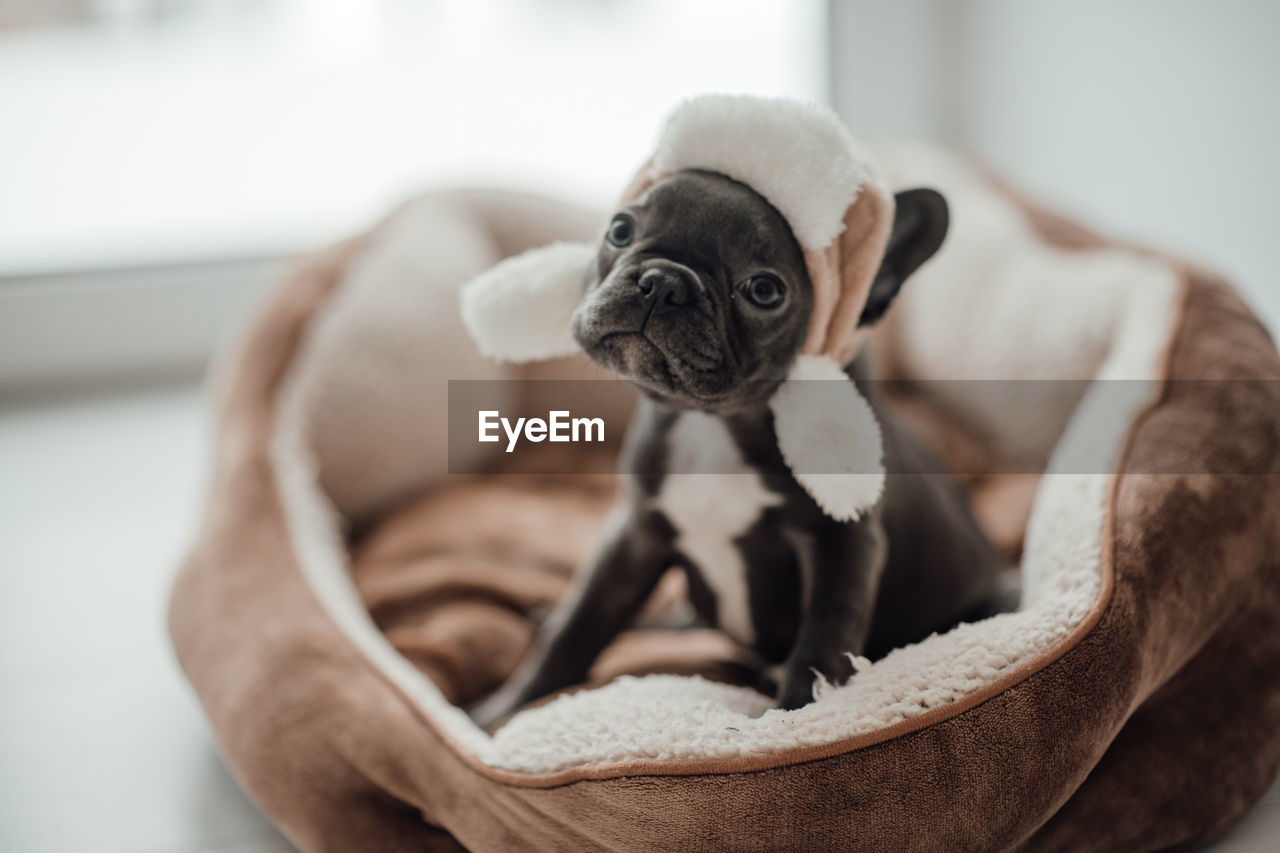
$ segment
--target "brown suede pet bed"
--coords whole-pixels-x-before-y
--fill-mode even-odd
[[[298,846],[310,850],[1149,850],[1191,848],[1222,833],[1265,792],[1280,764],[1280,359],[1268,334],[1226,284],[1184,263],[1115,245],[1025,203],[965,161],[928,148],[880,152],[896,183],[939,187],[952,203],[953,229],[944,248],[907,286],[874,344],[883,373],[924,390],[901,400],[902,410],[957,470],[989,472],[966,481],[982,521],[1020,563],[1025,591],[1022,608],[895,651],[791,713],[749,689],[750,665],[720,634],[663,627],[679,595],[675,576],[658,591],[642,622],[607,650],[587,687],[522,712],[492,736],[476,728],[458,707],[490,691],[518,660],[539,614],[559,595],[611,506],[610,449],[572,457],[573,475],[450,476],[445,440],[447,380],[592,376],[580,360],[517,368],[489,363],[476,353],[457,316],[457,286],[503,257],[557,239],[588,239],[605,221],[594,213],[508,194],[438,193],[409,204],[365,236],[308,261],[273,295],[216,376],[217,436],[213,487],[203,528],[174,588],[170,621],[176,651],[207,712],[224,758],[246,791]],[[1020,419],[959,389],[969,380],[1059,380],[1062,392]],[[630,397],[617,382],[604,404],[624,421]],[[511,383],[512,393],[536,393],[537,384]]]

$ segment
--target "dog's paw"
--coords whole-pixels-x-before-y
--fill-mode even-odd
[[[795,710],[815,701],[814,686],[817,677],[812,669],[806,668],[802,671],[791,671],[786,674],[778,699],[778,708],[785,710]]]
[[[779,696],[778,707],[785,710],[794,710],[816,701],[822,692],[834,686],[845,684],[861,665],[866,663],[866,659],[846,654],[834,658],[811,664],[789,663],[784,674],[782,686]]]

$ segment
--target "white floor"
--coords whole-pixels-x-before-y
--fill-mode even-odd
[[[238,789],[216,755],[202,714],[169,652],[164,626],[167,586],[193,530],[202,486],[205,431],[201,401],[193,389],[173,389],[79,402],[0,409],[0,850],[45,853],[159,853],[170,851],[228,851],[262,853],[292,849]]]
[[[198,706],[175,665],[165,637],[164,610],[169,581],[195,526],[203,484],[206,431],[200,396],[191,388],[172,388],[75,401],[0,407],[0,851],[43,853],[274,853],[291,849],[236,786],[218,758]],[[1215,851],[1267,853],[1280,849],[1280,785]]]

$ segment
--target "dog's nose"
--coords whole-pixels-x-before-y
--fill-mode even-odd
[[[688,281],[680,273],[659,268],[651,268],[643,273],[637,282],[645,304],[651,307],[651,313],[659,314],[671,309],[689,304],[691,291]]]

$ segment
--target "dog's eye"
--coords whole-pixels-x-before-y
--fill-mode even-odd
[[[785,292],[784,285],[776,277],[768,275],[753,276],[743,284],[741,288],[748,301],[761,308],[773,308],[781,303]]]
[[[619,248],[625,247],[631,243],[634,237],[634,222],[628,217],[620,215],[613,218],[607,233],[606,238],[610,245]]]

